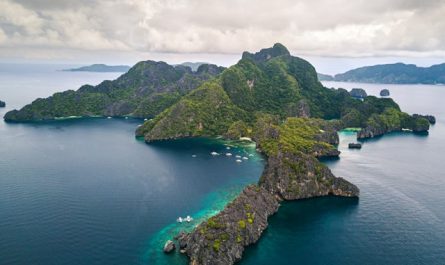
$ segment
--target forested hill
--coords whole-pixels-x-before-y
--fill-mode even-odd
[[[320,81],[336,81],[351,82],[374,83],[397,84],[445,84],[445,63],[431,66],[432,67],[421,67],[411,64],[396,63],[394,64],[389,64],[369,66],[359,68],[348,71],[344,73],[333,76],[319,74]]]

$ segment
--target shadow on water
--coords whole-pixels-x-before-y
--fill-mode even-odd
[[[347,220],[347,216],[356,214],[359,202],[359,198],[349,198],[330,196],[323,197],[287,202],[283,202],[277,214],[276,214],[269,219],[269,227],[257,243],[247,248],[240,263],[244,265],[251,264],[257,264],[258,261],[265,260],[275,260],[276,264],[292,264],[289,260],[283,259],[283,253],[295,253],[296,250],[303,250],[309,244],[308,240],[313,240],[313,231],[320,231],[327,227],[329,223],[334,223],[339,220]],[[298,259],[299,263],[304,264],[304,259]],[[335,241],[335,238],[329,237],[329,240]],[[333,217],[337,220],[332,221]]]

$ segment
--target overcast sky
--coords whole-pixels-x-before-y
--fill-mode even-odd
[[[272,0],[107,0],[0,0],[0,62],[47,62],[70,63],[122,63],[131,64],[145,59],[162,60],[172,63],[187,61],[205,61],[228,65],[236,62],[243,50],[255,51],[279,41],[287,47],[293,55],[304,57],[316,65],[320,72],[335,73],[360,65],[401,61],[421,65],[428,65],[445,61],[445,0],[354,0]]]

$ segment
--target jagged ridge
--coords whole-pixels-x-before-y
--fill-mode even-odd
[[[19,110],[14,110],[6,113],[4,120],[11,121],[17,122],[48,120],[71,116],[130,116],[144,118],[152,118],[176,102],[184,95],[212,77],[217,75],[224,69],[213,65],[201,65],[196,72],[185,66],[172,66],[163,62],[145,61],[138,63],[127,72],[114,81],[104,81],[97,86],[85,85],[81,87],[76,91],[71,90],[59,93],[44,99],[38,99]]]

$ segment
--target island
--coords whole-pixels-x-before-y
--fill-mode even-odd
[[[380,96],[385,97],[391,96],[390,95],[390,91],[387,89],[382,89],[380,92]]]
[[[103,64],[93,64],[93,65],[78,67],[80,68],[65,69],[62,71],[81,72],[127,72],[130,68],[129,66],[123,65],[116,65],[112,66]]]
[[[0,100],[0,107],[6,107],[6,103],[5,102]]]
[[[105,81],[97,86],[84,86],[77,90],[57,93],[47,99],[39,99],[21,109],[8,112],[4,117],[6,122],[35,122],[69,116],[131,116],[148,118],[136,131],[136,136],[148,143],[192,137],[224,137],[228,139],[252,139],[267,162],[258,183],[248,186],[220,212],[198,225],[190,231],[184,231],[160,246],[159,251],[171,252],[177,249],[189,257],[191,264],[233,264],[241,259],[245,248],[257,241],[268,225],[268,218],[278,211],[280,202],[324,196],[344,196],[356,200],[360,193],[358,187],[344,179],[334,175],[319,159],[336,158],[341,154],[336,147],[339,143],[338,131],[347,128],[360,128],[356,138],[361,139],[376,137],[389,132],[408,130],[414,132],[428,132],[430,124],[429,116],[407,114],[390,98],[380,98],[365,95],[358,101],[346,89],[326,89],[319,81],[315,69],[309,62],[291,55],[285,46],[279,43],[255,53],[244,52],[238,63],[226,69],[212,65],[200,65],[196,72],[185,66],[171,66],[165,63],[148,61],[138,63],[125,74],[113,81]]]
[[[395,63],[393,64],[385,64],[362,67],[350,70],[344,73],[338,74],[334,76],[319,74],[320,81],[330,81],[351,82],[370,83],[393,84],[445,84],[445,63],[431,66],[429,67],[419,67],[413,64]]]
[[[330,75],[319,73],[317,73],[317,74],[319,81],[334,81],[334,77]]]
[[[349,92],[352,97],[359,99],[363,99],[367,97],[367,94],[365,90],[361,88],[352,88],[350,92]]]

